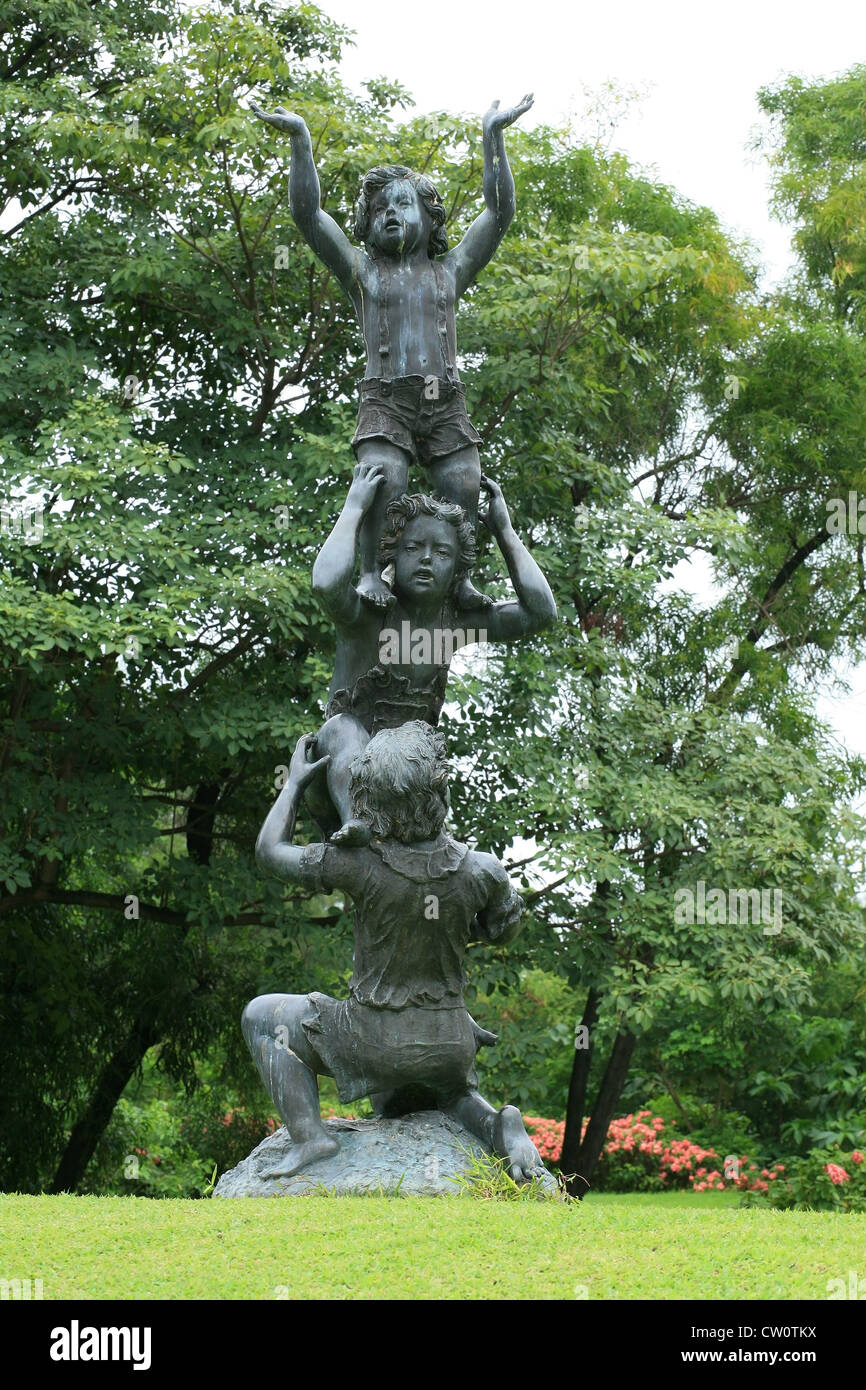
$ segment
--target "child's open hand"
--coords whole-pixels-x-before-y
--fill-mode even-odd
[[[305,121],[302,117],[279,106],[272,112],[267,112],[252,101],[249,107],[256,116],[280,129],[284,130],[291,135],[300,135],[307,129]]]
[[[523,114],[531,108],[534,102],[534,94],[530,93],[525,95],[519,103],[512,107],[500,110],[500,104],[498,99],[494,100],[483,118],[483,128],[484,132],[501,130],[512,124]]]

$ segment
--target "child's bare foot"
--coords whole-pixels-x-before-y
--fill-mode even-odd
[[[369,843],[371,836],[370,828],[362,821],[353,819],[348,821],[331,836],[331,843],[341,844],[349,846],[365,845]]]
[[[325,1132],[299,1144],[293,1144],[290,1149],[279,1157],[269,1160],[263,1155],[256,1162],[256,1173],[261,1178],[272,1179],[292,1176],[318,1160],[336,1153],[339,1149],[339,1142]]]
[[[516,1181],[528,1181],[542,1176],[546,1170],[537,1149],[525,1131],[520,1111],[514,1105],[507,1105],[500,1110],[494,1122],[494,1147],[497,1153],[509,1161],[511,1177]]]
[[[456,607],[461,610],[472,610],[492,605],[493,599],[477,590],[468,577],[464,577],[457,589],[456,598]]]
[[[369,572],[362,575],[357,586],[357,592],[361,600],[379,609],[385,609],[395,602],[395,596],[379,574]]]

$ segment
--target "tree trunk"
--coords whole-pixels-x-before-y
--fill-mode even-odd
[[[631,1059],[637,1040],[634,1034],[626,1030],[618,1034],[614,1042],[605,1072],[600,1085],[581,1147],[578,1162],[578,1173],[589,1183],[600,1155],[626,1079]],[[575,1187],[586,1189],[583,1183],[576,1183]],[[574,1195],[584,1195],[575,1190]]]
[[[52,1182],[51,1192],[74,1192],[80,1183],[116,1105],[126,1086],[140,1065],[146,1053],[159,1039],[160,1031],[154,1021],[138,1019],[126,1040],[104,1066],[83,1113],[74,1126]]]
[[[189,809],[185,826],[186,844],[188,855],[195,862],[204,867],[209,867],[213,846],[213,834],[218,802],[222,787],[222,782],[202,782],[197,788],[193,803]]]
[[[601,994],[592,987],[588,994],[580,1027],[587,1027],[589,1046],[585,1049],[575,1049],[566,1110],[564,1138],[560,1160],[561,1171],[567,1175],[575,1174],[579,1163],[582,1132],[583,1117],[586,1111],[586,1101],[592,1056],[593,1034],[597,1019]]]

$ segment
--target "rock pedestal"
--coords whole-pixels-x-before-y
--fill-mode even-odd
[[[485,1146],[454,1118],[438,1111],[421,1111],[395,1119],[325,1120],[325,1129],[341,1143],[339,1151],[316,1162],[289,1178],[262,1177],[258,1171],[260,1158],[270,1166],[274,1158],[288,1154],[292,1145],[285,1126],[263,1140],[245,1160],[219,1178],[213,1197],[264,1197],[305,1195],[325,1189],[338,1195],[373,1193],[411,1195],[459,1195],[460,1187],[452,1179],[469,1171],[473,1157],[487,1153]],[[556,1196],[558,1189],[554,1177],[548,1171],[535,1185],[539,1196]]]

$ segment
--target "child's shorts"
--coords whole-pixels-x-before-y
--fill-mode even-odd
[[[341,1104],[358,1098],[418,1085],[434,1093],[441,1102],[478,1086],[475,1065],[477,1042],[475,1025],[465,1007],[441,1009],[410,1007],[399,1009],[381,1009],[361,1004],[353,997],[341,1001],[317,992],[309,994],[311,1013],[303,1019],[303,1028],[316,1052],[336,1082]]]
[[[463,383],[428,377],[410,376],[402,379],[366,378],[361,382],[358,422],[352,444],[355,449],[363,441],[375,438],[384,438],[407,452],[413,460],[424,465],[471,445],[481,443],[481,437],[470,421],[465,407],[465,389]],[[428,384],[435,380],[439,397],[428,398]]]

